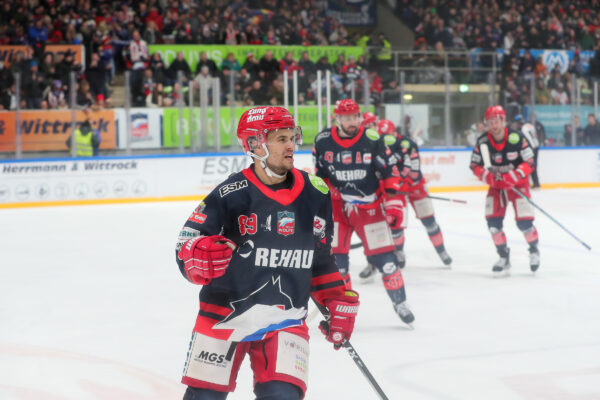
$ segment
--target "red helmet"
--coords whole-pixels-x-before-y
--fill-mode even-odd
[[[505,111],[502,106],[498,105],[494,105],[496,106],[492,106],[487,109],[484,115],[484,120],[488,120],[500,117],[506,120],[506,115]]]
[[[380,135],[388,134],[392,135],[396,135],[396,128],[394,124],[389,120],[381,119],[378,124],[377,129]]]
[[[243,113],[238,124],[237,133],[238,140],[245,152],[251,152],[263,144],[266,144],[268,132],[279,129],[291,129],[295,131],[296,137],[296,144],[300,145],[302,142],[302,136],[301,129],[295,125],[294,119],[288,110],[282,107],[257,107],[250,109]]]
[[[365,126],[369,124],[376,124],[377,120],[377,118],[374,113],[369,112],[365,112],[363,115],[363,119],[361,125]]]
[[[358,105],[354,100],[351,99],[337,100],[334,111],[334,115],[345,115],[360,114],[360,109]]]

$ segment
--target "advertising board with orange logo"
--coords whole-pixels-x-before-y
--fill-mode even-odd
[[[20,111],[21,141],[22,151],[68,151],[67,140],[71,136],[72,111],[59,111],[55,110],[47,111],[38,110],[34,111]],[[101,137],[100,149],[116,149],[116,130],[114,113],[111,109],[102,111],[91,111],[90,116],[93,130],[98,130]],[[16,112],[0,112],[0,152],[14,152],[16,148]],[[76,120],[78,124],[85,120],[85,112],[76,110]]]
[[[75,62],[85,66],[85,50],[83,45],[69,45],[54,44],[50,45],[47,45],[44,50],[44,55],[49,53],[54,54],[65,54],[69,52],[73,53]],[[0,45],[0,62],[4,62],[5,68],[10,68],[10,66],[16,58],[16,54],[20,51],[25,55],[30,46],[22,45]]]

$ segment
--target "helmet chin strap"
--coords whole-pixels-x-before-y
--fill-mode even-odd
[[[260,161],[263,168],[268,176],[272,178],[281,179],[285,177],[286,173],[282,175],[277,174],[273,171],[267,166],[266,161],[269,155],[269,152],[265,144],[263,142],[262,147],[265,151],[265,156],[261,157],[257,155],[254,152],[250,152],[250,156]]]

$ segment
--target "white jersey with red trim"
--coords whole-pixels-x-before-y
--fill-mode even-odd
[[[275,190],[259,181],[252,166],[231,176],[215,188],[196,209],[186,222],[180,233],[176,253],[186,241],[197,236],[224,235],[238,246],[224,275],[213,280],[200,290],[200,309],[194,331],[223,340],[238,341],[262,340],[271,332],[304,324],[308,301],[311,295],[320,303],[325,299],[344,294],[344,286],[331,252],[332,222],[331,199],[325,182],[320,178],[295,169],[289,172],[283,189]],[[182,261],[176,257],[180,270],[185,277]]]

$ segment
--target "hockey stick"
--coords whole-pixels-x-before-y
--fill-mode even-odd
[[[363,361],[355,349],[347,339],[345,339],[342,344],[342,347],[344,347],[363,375],[368,381],[370,385],[377,394],[381,400],[389,400],[384,392],[368,369]],[[322,313],[326,320],[320,323],[329,325],[329,317],[326,311],[325,311],[315,302],[318,310]]]
[[[444,197],[436,196],[432,196],[428,194],[428,196],[427,197],[431,199],[438,200],[454,202],[463,204],[467,204],[467,201],[465,200],[455,199]],[[398,194],[402,196],[409,196],[410,194],[411,193],[403,192],[399,192]]]
[[[459,203],[463,204],[467,204],[467,201],[465,200],[448,198],[444,197],[433,196],[429,195],[428,197],[431,199],[446,201]]]
[[[381,400],[389,400],[388,398],[374,378],[354,348],[348,340],[343,341],[343,346],[348,352],[348,353],[368,381],[371,386],[376,392]]]
[[[510,188],[521,197],[527,201],[533,206],[545,215],[552,221],[556,224],[572,237],[589,250],[591,250],[591,246],[584,242],[571,232],[554,218],[529,198],[523,193],[515,187]],[[499,175],[495,172],[491,170],[491,165],[489,149],[486,144],[481,144],[480,147],[482,157],[484,165],[484,167],[496,177],[496,179],[500,179]]]

